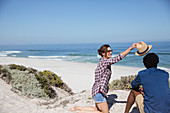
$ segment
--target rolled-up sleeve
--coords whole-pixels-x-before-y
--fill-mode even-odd
[[[125,57],[121,54],[120,54],[117,56],[106,60],[105,63],[106,65],[110,65],[118,62],[124,58]]]

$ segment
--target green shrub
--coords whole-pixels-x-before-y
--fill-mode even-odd
[[[34,74],[38,71],[35,69],[31,68],[27,68],[28,73],[34,73]]]
[[[50,71],[46,70],[42,72],[35,70],[37,69],[30,68],[26,68],[26,67],[14,64],[9,64],[11,65],[3,65],[2,68],[0,64],[0,77],[4,80],[9,84],[11,83],[13,88],[11,89],[14,91],[20,94],[21,95],[27,96],[33,98],[41,98],[47,100],[51,99],[49,98],[54,98],[57,96],[54,90],[51,86],[58,87],[63,89],[68,92],[68,93],[73,94],[72,90],[62,81],[60,77],[59,77],[54,73]]]
[[[45,90],[41,88],[41,84],[37,80],[33,74],[27,74],[27,73],[16,70],[11,70],[12,79],[13,87],[14,88],[18,90],[20,95],[29,96],[27,97],[35,98],[33,97],[41,98],[47,100],[49,99],[49,96],[43,91]]]
[[[0,70],[2,67],[2,65],[0,65]]]
[[[63,82],[60,77],[57,76],[57,75],[50,71],[46,70],[45,69],[42,73],[45,78],[47,78],[48,81],[50,85],[58,87],[62,87],[63,83]]]
[[[23,71],[27,70],[27,68],[23,66],[18,66],[17,69],[21,71]]]
[[[2,72],[2,65],[0,65],[0,75]]]
[[[0,78],[1,78],[6,81],[7,85],[8,84],[10,83],[12,79],[11,75],[6,68],[0,68]]]
[[[8,65],[10,69],[17,69],[17,65],[15,64],[12,64]]]
[[[24,66],[22,66],[14,64],[10,64],[9,67],[11,69],[16,69],[22,71],[24,71],[28,69]]]
[[[9,73],[7,69],[3,68],[1,69],[1,73]]]
[[[41,75],[39,76],[38,74],[34,74],[34,75],[39,82],[41,86],[41,87],[47,95],[51,98],[55,98],[56,94],[54,90],[50,87],[50,84],[49,84],[47,79],[42,75],[42,72],[38,73]]]
[[[129,76],[120,77],[122,78],[119,80],[113,80],[109,85],[109,87],[112,91],[112,89],[116,90],[120,90],[131,89],[132,87],[131,86],[131,82],[136,78],[136,74],[135,76],[131,75]]]
[[[49,95],[50,98],[54,98],[55,96],[55,92],[50,86],[60,87],[61,88],[65,90],[71,94],[73,94],[71,89],[69,88],[68,87],[66,84],[64,84],[60,77],[59,77],[54,73],[50,71],[46,70],[42,71],[44,72],[38,72],[38,74],[35,74],[36,78],[39,82],[47,95]]]
[[[75,93],[73,93],[71,88],[69,88],[67,84],[63,83],[62,87],[60,88],[63,89],[68,92],[68,93],[72,95],[73,94]]]

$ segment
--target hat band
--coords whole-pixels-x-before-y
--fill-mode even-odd
[[[148,51],[149,47],[149,45],[146,50],[142,52],[137,51],[138,54],[143,54]]]

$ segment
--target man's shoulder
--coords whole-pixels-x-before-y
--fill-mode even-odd
[[[169,75],[170,74],[166,71],[162,69],[157,69],[158,71]]]
[[[148,69],[146,69],[139,71],[138,74],[142,74],[148,72]]]
[[[149,72],[154,71],[160,73],[168,74],[168,75],[170,74],[166,71],[162,69],[156,68],[148,68],[150,69],[145,69],[138,72],[138,74],[145,74]]]

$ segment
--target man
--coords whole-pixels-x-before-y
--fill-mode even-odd
[[[125,113],[129,113],[129,111],[131,107],[134,103],[136,101],[137,106],[139,109],[140,113],[170,113],[170,100],[169,81],[169,75],[166,71],[159,69],[157,69],[157,66],[159,62],[159,60],[158,56],[154,53],[149,53],[143,58],[143,62],[145,66],[147,69],[140,71],[135,79],[131,82],[132,88],[132,89],[127,100],[127,104],[125,109]],[[144,86],[142,87],[144,88],[140,88],[140,85]]]

